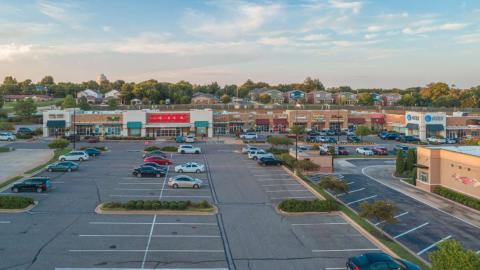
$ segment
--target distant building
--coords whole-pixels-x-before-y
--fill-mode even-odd
[[[306,99],[307,97],[305,92],[299,90],[295,90],[294,88],[294,90],[284,93],[284,100],[288,102],[289,103],[296,103],[297,101],[301,103],[304,102],[306,102]],[[298,100],[292,99],[292,93],[293,93],[300,97]]]
[[[101,74],[98,76],[96,81],[98,85],[101,85],[101,83],[106,81],[108,80],[106,76],[102,73],[103,74]]]
[[[111,99],[119,100],[120,98],[120,92],[117,90],[114,89],[110,91],[106,93],[105,93],[104,97],[104,101],[106,102]]]
[[[397,104],[401,99],[401,95],[398,93],[386,93],[380,95],[380,105],[385,106],[393,106]]]
[[[332,93],[324,91],[313,91],[306,94],[306,99],[307,103],[314,104],[330,104],[334,103],[334,98],[332,94]]]
[[[249,96],[250,100],[255,101],[259,101],[260,96],[265,94],[270,96],[271,103],[276,104],[280,104],[284,103],[284,93],[281,91],[274,89],[263,87],[265,88],[257,88],[253,89],[249,92]]]
[[[88,102],[91,103],[97,104],[102,102],[103,100],[103,95],[97,90],[89,89],[87,89],[83,91],[77,93],[77,99],[79,99],[82,97],[86,97]]]
[[[52,97],[47,95],[5,95],[4,97],[4,101],[7,102],[12,102],[16,101],[23,100],[30,98],[35,101],[37,102],[40,101],[45,101],[52,100]]]
[[[336,95],[335,101],[337,104],[354,105],[358,103],[357,95],[353,93],[349,92],[341,92]]]
[[[214,96],[211,94],[201,92],[197,92],[195,93],[194,93],[191,99],[191,104],[214,104],[218,103],[218,101],[215,96]]]

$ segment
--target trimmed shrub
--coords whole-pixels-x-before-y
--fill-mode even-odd
[[[433,192],[439,195],[451,200],[459,203],[477,210],[480,210],[480,200],[454,191],[444,187],[438,186],[434,188]]]
[[[165,146],[159,149],[162,151],[167,152],[177,152],[178,148],[175,146]]]
[[[313,147],[312,145],[311,150],[319,150],[319,145],[317,144],[313,144]]]
[[[127,202],[107,202],[103,204],[103,209],[116,209],[139,210],[177,210],[200,209],[208,209],[213,207],[209,202],[204,200],[196,203],[189,201],[170,201],[148,200],[131,200]]]
[[[38,136],[43,135],[43,129],[41,128],[37,128],[33,131],[33,135]]]
[[[272,136],[269,136],[266,141],[273,145],[290,145],[292,144],[292,140],[286,136],[282,135],[276,135]]]
[[[312,171],[317,170],[321,167],[317,164],[316,164],[309,160],[300,160],[296,163],[296,167],[299,169],[306,171]]]
[[[156,150],[160,150],[160,147],[153,145],[149,146],[148,146],[144,148],[145,153],[146,152],[150,152]]]
[[[66,148],[69,144],[70,142],[68,140],[62,139],[56,139],[54,140],[48,144],[48,147],[52,149],[61,149]]]
[[[280,203],[278,207],[282,210],[286,212],[328,212],[335,211],[339,209],[338,205],[335,201],[330,199],[324,200],[317,200],[319,199],[311,200],[306,200],[286,199]]]
[[[11,148],[13,151],[13,148],[7,147],[0,147],[0,153],[9,152],[10,152]]]
[[[14,196],[0,196],[0,209],[21,209],[25,208],[34,203],[33,199],[28,197]]]
[[[8,122],[2,122],[4,121],[0,122],[0,130],[9,131],[13,131],[15,128],[13,124],[14,123]]]
[[[30,134],[17,133],[16,136],[17,139],[30,139],[34,137],[32,136],[34,135]]]
[[[282,161],[286,166],[292,169],[295,168],[296,163],[296,159],[289,154],[287,153],[282,154],[278,155],[278,159]]]
[[[279,155],[281,154],[288,153],[288,150],[286,149],[280,149],[273,147],[266,149],[266,151],[275,155]]]

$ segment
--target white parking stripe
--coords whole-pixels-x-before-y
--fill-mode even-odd
[[[350,185],[356,183],[354,182],[348,182],[347,185]]]
[[[284,174],[266,174],[258,175],[254,175],[252,176],[258,177],[273,176],[291,176],[288,174],[282,173]]]
[[[296,182],[292,179],[259,179],[258,181],[262,182],[271,181],[281,181],[279,182],[283,181]]]
[[[216,223],[212,223],[192,222],[157,222],[154,224],[159,225],[185,225],[192,226],[190,225],[201,226],[215,226],[218,224]],[[151,222],[89,222],[89,224],[94,225],[151,225]]]
[[[129,183],[125,182],[123,183],[119,183],[119,185],[163,185],[163,183],[154,183],[150,182],[138,183]],[[203,183],[202,186],[209,186],[209,184],[207,184]],[[204,181],[203,179],[202,181]],[[167,189],[168,191],[168,188]]]
[[[151,227],[147,243],[146,248],[144,254],[144,255],[141,266],[142,270],[144,268],[145,262],[147,258],[149,248],[153,232],[156,220],[157,215],[154,215],[154,216]]]
[[[157,188],[159,189],[152,188],[148,189],[150,188],[116,188],[113,190],[130,191],[161,191],[165,190],[172,191],[186,191],[183,189],[163,188]],[[204,189],[206,190],[197,190],[194,192],[209,192],[211,191]]]
[[[270,198],[273,200],[282,199],[300,199],[313,198],[317,198],[313,196],[288,196],[286,197],[274,197]]]
[[[113,195],[108,195],[111,197],[122,197],[129,198],[127,197],[138,198],[158,198],[158,196],[154,195],[119,195],[115,194]],[[161,197],[166,198],[209,198],[212,196],[199,196],[201,195],[195,196],[190,196],[184,195],[186,196],[174,195],[170,195],[166,196],[164,195]]]
[[[354,201],[347,203],[347,205],[351,205],[351,204],[366,200],[377,197],[377,195],[375,195],[368,197],[364,198]]]
[[[348,268],[345,267],[332,267],[334,268],[331,267],[329,268],[325,268],[325,270],[344,270]]]
[[[346,222],[332,222],[328,223],[318,223],[302,224],[291,224],[291,226],[313,226],[330,225],[348,225],[348,223]]]
[[[311,251],[315,253],[326,252],[343,252],[360,251],[377,251],[380,249],[376,248],[371,248],[367,249],[346,249],[330,250],[313,250]]]
[[[0,194],[4,195],[18,195],[18,193],[6,192]],[[46,196],[50,194],[45,193],[33,193],[32,196],[35,195],[41,195]]]
[[[153,252],[156,253],[222,253],[225,251],[223,250],[207,250],[201,249],[203,250],[148,250],[148,254]],[[146,252],[147,250],[142,249],[138,250],[128,250],[108,249],[104,250],[98,249],[94,250],[69,250],[69,252],[108,252],[106,253],[113,252]]]
[[[9,224],[12,222],[8,221],[0,221],[0,224]]]
[[[451,238],[451,235],[448,236],[440,240],[424,249],[418,252],[417,255],[420,255],[424,253],[437,245],[442,242]]]
[[[133,238],[144,238],[148,237],[155,238],[220,238],[220,236],[216,235],[150,235],[152,236],[146,235],[79,235],[79,237],[104,237],[106,238],[111,237],[128,238],[132,237]]]
[[[354,190],[347,192],[349,193],[344,193],[337,195],[337,197],[341,196],[346,195],[360,191],[365,190],[365,188],[362,188]]]
[[[290,192],[311,192],[305,189],[303,190],[282,190],[268,191],[265,192],[269,193],[275,193]]]
[[[286,186],[302,186],[301,184],[297,183],[293,184],[272,184],[262,185],[262,187],[271,187]]]
[[[394,216],[394,218],[396,218],[400,217],[409,213],[408,211],[403,213],[402,213],[398,215]],[[373,225],[375,225],[376,226],[386,221],[382,221],[380,222],[379,222]]]
[[[393,238],[396,239],[407,234],[423,227],[429,224],[428,222],[425,223],[409,230],[398,235]]]

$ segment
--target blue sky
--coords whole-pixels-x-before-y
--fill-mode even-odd
[[[241,83],[248,79],[276,84],[302,81],[307,76],[318,78],[327,86],[349,85],[353,87],[400,87],[421,86],[433,81],[442,81],[462,87],[480,85],[480,1],[414,0],[392,1],[364,0],[246,1],[183,1],[131,0],[73,1],[29,0],[11,1],[0,0],[0,76],[13,75],[19,80],[29,78],[37,81],[47,74],[52,75],[58,81],[83,81],[93,79],[102,72],[111,80],[139,81],[149,79],[174,82],[182,79],[197,83],[219,82],[220,84]]]

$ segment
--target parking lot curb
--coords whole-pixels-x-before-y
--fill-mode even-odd
[[[218,212],[218,208],[214,205],[212,205],[213,211],[208,212],[194,211],[184,211],[162,210],[104,210],[101,208],[103,204],[99,204],[95,209],[95,213],[103,215],[170,215],[177,216],[175,215],[182,216],[203,216],[216,215]]]
[[[278,204],[276,204],[274,208],[275,208],[275,210],[279,215],[286,216],[295,216],[314,215],[338,215],[339,212],[337,211],[325,212],[288,212],[281,210],[278,206]]]
[[[32,209],[38,205],[38,201],[34,201],[34,203],[30,205],[25,208],[21,209],[0,209],[0,213],[22,213],[30,211]]]
[[[299,183],[312,193],[316,198],[322,200],[326,200],[324,197],[309,185],[306,182],[283,165],[282,164],[282,168],[290,175]]]

